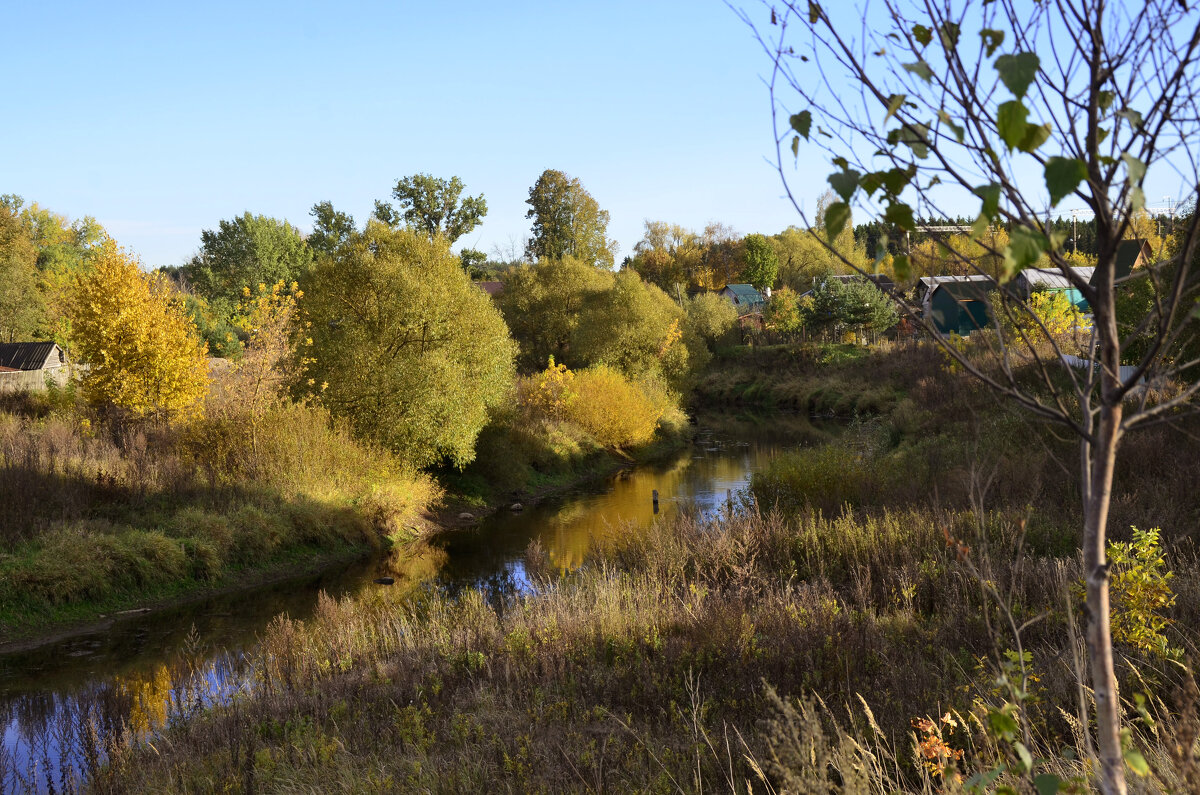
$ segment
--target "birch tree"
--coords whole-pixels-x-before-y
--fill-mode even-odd
[[[810,146],[822,150],[834,170],[827,178],[837,197],[824,216],[829,239],[837,238],[856,206],[902,234],[917,231],[916,217],[957,217],[966,206],[977,216],[971,240],[993,257],[991,269],[950,240],[941,242],[965,267],[1004,283],[1039,261],[1062,274],[1092,307],[1093,323],[1078,352],[1092,367],[1063,368],[1064,347],[1049,333],[987,335],[996,354],[992,365],[975,365],[933,328],[925,329],[964,369],[1033,413],[1070,429],[1079,439],[1089,666],[1094,698],[1098,787],[1106,793],[1126,793],[1119,700],[1112,648],[1106,539],[1114,467],[1124,435],[1152,423],[1169,421],[1190,409],[1200,385],[1189,350],[1196,331],[1198,212],[1176,223],[1177,246],[1132,276],[1117,272],[1118,250],[1145,201],[1146,175],[1169,175],[1193,207],[1200,182],[1198,153],[1187,144],[1198,135],[1200,15],[1184,0],[1109,5],[1101,0],[1052,0],[1042,3],[884,0],[853,8],[806,2],[765,3],[755,14],[740,11],[771,59],[770,85],[776,132],[776,162],[786,188],[801,176],[797,163],[811,161]],[[1069,267],[1067,237],[1050,223],[1055,208],[1091,210],[1095,220],[1097,266],[1091,279]],[[1145,281],[1153,297],[1133,327],[1119,328],[1115,304],[1127,281]],[[1011,230],[1002,247],[991,247],[989,227]],[[1020,301],[1006,297],[1002,313],[1029,313]],[[908,258],[902,253],[893,262],[898,278],[908,275]],[[1144,383],[1174,385],[1166,393],[1145,388]],[[1035,373],[1035,387],[1017,373]]]

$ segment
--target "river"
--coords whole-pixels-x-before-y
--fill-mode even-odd
[[[311,614],[320,591],[342,596],[370,588],[440,588],[452,593],[471,587],[484,588],[495,603],[530,588],[525,569],[526,552],[534,543],[552,566],[567,573],[584,564],[591,544],[609,534],[637,532],[655,519],[654,492],[659,492],[657,514],[718,511],[748,485],[750,477],[784,449],[825,440],[829,432],[793,415],[701,417],[693,445],[668,460],[623,471],[603,481],[578,488],[516,513],[504,508],[472,528],[445,533],[429,543],[307,577],[147,615],[127,617],[98,632],[40,646],[32,650],[0,656],[0,699],[6,719],[0,754],[0,791],[62,791],[62,783],[104,755],[91,738],[104,736],[122,724],[143,735],[175,716],[190,714],[247,686],[245,654],[272,618],[282,613],[301,619]],[[375,578],[394,577],[394,586],[377,585]]]

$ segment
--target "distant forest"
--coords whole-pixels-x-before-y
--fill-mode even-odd
[[[922,232],[913,232],[907,241],[903,232],[888,227],[880,221],[855,224],[854,231],[855,243],[871,253],[876,253],[881,233],[887,233],[888,254],[906,253],[907,249],[929,239],[933,236]],[[1074,234],[1071,218],[1058,218],[1049,223],[1053,231],[1066,233],[1066,250],[1077,250],[1082,254],[1093,256],[1097,255],[1095,222],[1093,218],[1080,218],[1074,222]],[[1174,231],[1174,225],[1193,210],[1189,207],[1179,207],[1173,213],[1161,212],[1151,215],[1160,236],[1164,237]],[[917,218],[917,226],[952,226],[959,225],[969,227],[974,223],[975,218],[962,217],[952,218]]]

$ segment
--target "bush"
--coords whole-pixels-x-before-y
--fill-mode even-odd
[[[672,403],[664,390],[654,390],[649,384],[641,385],[632,383],[616,370],[602,364],[577,373],[572,386],[576,397],[567,408],[567,418],[578,425],[605,447],[620,448],[635,447],[648,443],[653,437],[660,419]]]

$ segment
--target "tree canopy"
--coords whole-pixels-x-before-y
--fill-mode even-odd
[[[320,259],[302,283],[307,298],[301,304],[302,324],[313,343],[302,354],[310,360],[298,389],[315,397],[336,416],[347,420],[358,435],[385,445],[416,467],[430,466],[446,459],[460,467],[473,460],[475,438],[512,387],[515,348],[501,317],[488,296],[472,284],[444,239],[431,240],[415,230],[390,228],[372,221],[365,231],[340,246],[330,257]]]
[[[199,412],[208,384],[205,349],[183,304],[182,298],[162,274],[144,275],[135,260],[110,241],[101,247],[90,268],[78,277],[71,290],[68,311],[71,320],[73,349],[76,359],[87,366],[81,383],[86,397],[94,404],[111,407],[134,418],[187,416]]]
[[[396,226],[401,220],[411,228],[431,238],[440,234],[451,244],[477,227],[487,213],[487,204],[482,194],[475,196],[462,196],[465,185],[457,175],[448,179],[420,173],[397,180],[392,194],[398,205],[399,211],[383,202],[375,202],[375,218],[391,226]]]
[[[217,230],[203,230],[201,249],[183,270],[192,288],[213,303],[220,302],[231,311],[241,299],[244,288],[257,289],[258,284],[290,283],[299,279],[313,263],[313,253],[298,230],[288,222],[247,212],[233,219],[220,221]]]
[[[610,216],[583,187],[579,180],[557,170],[545,170],[529,192],[527,218],[533,219],[532,234],[526,249],[527,256],[537,260],[554,260],[570,257],[604,269],[612,269],[617,244],[606,236]]]

